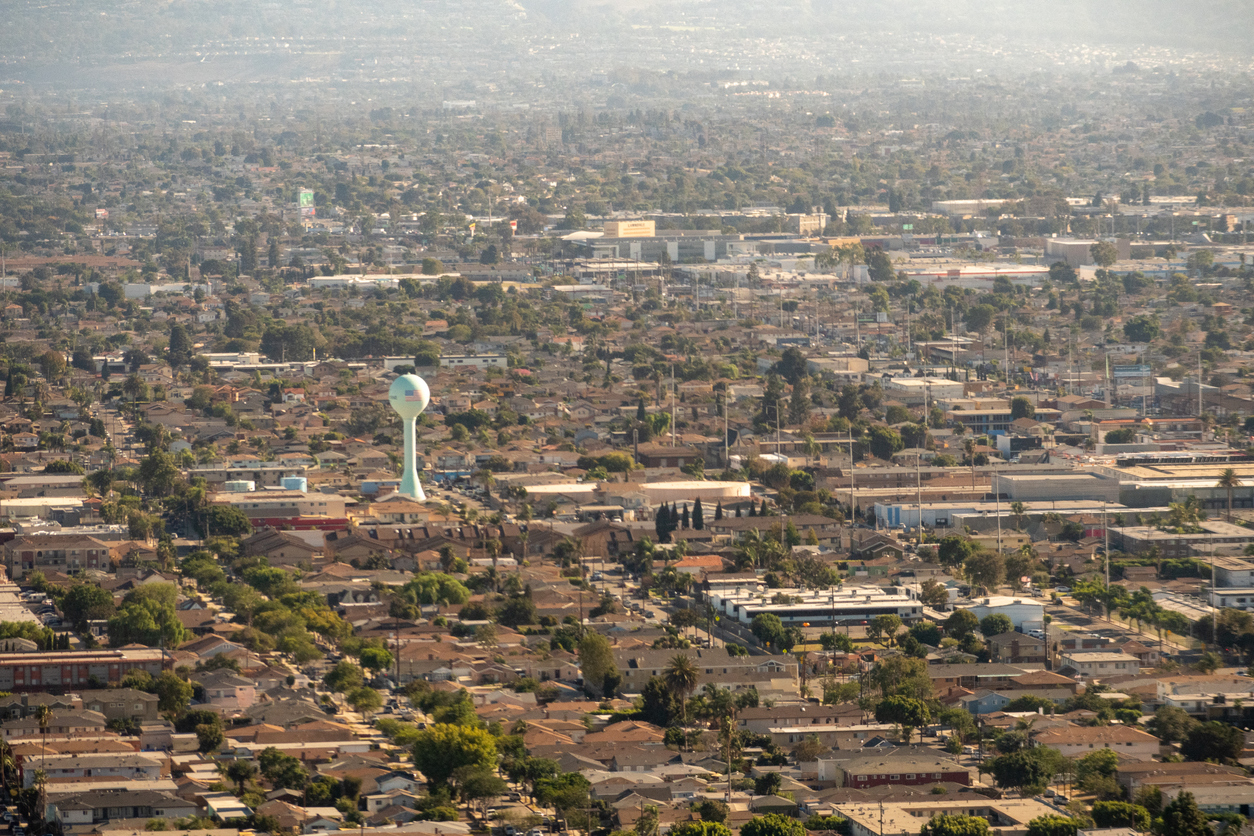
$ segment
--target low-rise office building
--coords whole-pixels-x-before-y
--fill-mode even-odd
[[[779,589],[762,592],[747,590],[725,590],[711,594],[710,601],[717,612],[746,625],[750,624],[757,615],[767,613],[777,615],[785,626],[808,627],[833,627],[850,624],[866,624],[877,616],[889,614],[898,616],[904,624],[913,624],[921,619],[923,606],[912,590],[904,587],[846,587],[836,590]]]

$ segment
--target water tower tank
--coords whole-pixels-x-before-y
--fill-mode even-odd
[[[280,482],[282,489],[299,491],[303,493],[307,491],[307,478],[302,476],[287,476],[282,478]]]

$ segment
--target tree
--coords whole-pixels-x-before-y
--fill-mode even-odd
[[[434,789],[447,784],[456,769],[471,766],[487,770],[495,770],[497,754],[495,739],[487,730],[452,724],[434,724],[416,734],[412,752],[413,763],[426,778],[430,789]]]
[[[757,816],[742,825],[740,832],[742,836],[806,836],[805,828],[801,822],[786,816],[777,814],[769,814],[762,816]]]
[[[922,826],[919,836],[986,836],[990,833],[987,819],[975,816],[940,814],[935,816]]]
[[[173,584],[156,583],[135,588],[125,596],[121,607],[108,623],[108,632],[112,646],[135,643],[143,644],[152,647],[164,646],[173,647],[185,641],[186,632],[178,618],[175,606],[178,590]]]
[[[458,793],[462,800],[468,804],[472,802],[498,797],[509,791],[509,787],[507,783],[493,772],[475,767],[462,767],[454,773],[453,780],[458,788]]]
[[[1244,735],[1241,729],[1218,721],[1210,721],[1199,724],[1191,729],[1181,746],[1181,752],[1190,761],[1215,761],[1222,762],[1233,761],[1240,756],[1244,746]]]
[[[150,691],[159,697],[158,707],[160,711],[173,715],[181,714],[187,708],[193,696],[193,688],[191,684],[171,671],[164,671],[152,681]]]
[[[905,445],[901,435],[890,427],[881,425],[871,427],[869,434],[869,447],[872,454],[878,458],[891,461],[892,455],[904,449]]]
[[[1163,836],[1214,836],[1209,824],[1208,817],[1201,812],[1192,793],[1183,791],[1163,810],[1161,827],[1158,832]]]
[[[949,600],[948,590],[941,584],[935,580],[929,579],[922,584],[920,591],[920,599],[923,604],[930,607],[936,608],[945,606]]]
[[[899,617],[893,614],[881,614],[872,619],[867,631],[867,636],[873,641],[887,647],[893,646],[897,634],[901,629],[902,623]]]
[[[1243,483],[1233,468],[1226,468],[1221,474],[1216,484],[1217,487],[1225,489],[1227,494],[1227,521],[1231,524],[1233,501],[1233,495],[1234,489],[1241,487]]]
[[[981,621],[971,611],[963,609],[957,609],[946,620],[944,626],[946,634],[952,638],[961,639],[978,629]]]
[[[309,775],[300,759],[286,754],[276,748],[270,747],[263,750],[258,757],[258,765],[265,780],[275,789],[285,788],[303,790],[309,781]]]
[[[655,725],[662,727],[669,727],[682,710],[675,698],[674,692],[667,688],[664,681],[659,676],[652,676],[646,683],[641,691],[640,700],[640,713],[642,718]]]
[[[1135,442],[1136,436],[1136,429],[1131,427],[1126,427],[1113,430],[1107,432],[1104,437],[1104,443],[1109,444],[1127,444]]]
[[[362,666],[377,673],[391,669],[393,658],[392,653],[385,648],[371,646],[363,648],[359,657]]]
[[[712,798],[703,798],[692,805],[692,810],[706,823],[720,823],[725,822],[730,812],[726,803]],[[707,836],[726,836],[720,833],[707,833]],[[682,827],[685,823],[681,823],[675,827]]]
[[[226,777],[237,785],[237,795],[244,795],[246,783],[256,776],[256,767],[251,760],[237,758],[229,763],[226,768]]]
[[[905,742],[908,743],[914,729],[921,729],[930,722],[931,716],[926,704],[920,700],[908,697],[898,696],[890,696],[880,702],[876,708],[876,718],[879,723],[895,723],[903,728]]]
[[[239,537],[245,537],[252,532],[251,520],[240,509],[223,505],[214,505],[205,510],[204,535]],[[199,519],[196,527],[201,528]]]
[[[666,668],[663,672],[663,679],[668,689],[674,693],[681,706],[681,713],[686,726],[686,702],[688,695],[694,691],[697,685],[699,675],[695,665],[689,657],[683,654],[675,654],[670,660]]]
[[[1022,418],[1032,418],[1035,414],[1035,407],[1027,397],[1021,396],[1014,396],[1011,402],[1011,419],[1016,420]]]
[[[82,466],[76,462],[65,460],[55,460],[45,465],[43,472],[49,474],[84,475],[85,472]]]
[[[1151,822],[1151,815],[1145,808],[1131,803],[1119,801],[1098,801],[1093,805],[1092,814],[1095,825],[1100,828],[1130,828],[1139,832],[1146,832],[1150,830]]]
[[[361,667],[347,660],[342,660],[323,676],[323,683],[334,692],[346,693],[361,687],[364,683],[364,675]]]
[[[1143,315],[1133,317],[1124,323],[1123,328],[1124,337],[1130,342],[1143,343],[1149,343],[1161,336],[1161,326],[1157,316]]]
[[[1080,824],[1076,819],[1052,814],[1038,817],[1029,821],[1026,836],[1076,836]]]
[[[986,638],[1010,632],[1014,630],[1014,626],[1010,618],[1004,614],[1000,613],[993,613],[984,617],[980,622],[980,631]]]
[[[1107,268],[1115,264],[1118,259],[1118,248],[1112,243],[1104,241],[1098,241],[1090,246],[1090,254],[1094,262],[1099,266],[1103,268]]]
[[[194,344],[186,326],[180,323],[176,323],[171,326],[167,357],[168,362],[172,369],[176,370],[190,363],[194,352]]]
[[[535,789],[535,798],[541,805],[553,807],[564,821],[573,812],[585,811],[590,804],[589,793],[591,786],[587,778],[578,773],[564,773],[537,781]]]
[[[1114,782],[1119,762],[1118,754],[1113,749],[1098,749],[1077,760],[1075,765],[1076,783],[1084,791],[1099,796],[1103,796],[1118,792],[1120,787]]]
[[[614,658],[612,648],[608,640],[600,634],[590,630],[580,641],[578,651],[581,671],[584,681],[584,689],[589,695],[612,697],[617,689],[619,674]]]
[[[80,632],[87,630],[87,622],[92,620],[107,619],[114,614],[114,603],[112,594],[95,584],[79,583],[70,588],[62,599],[61,610],[67,620]]]
[[[370,687],[362,686],[350,692],[347,696],[347,700],[354,710],[363,716],[378,710],[383,704],[382,696],[376,690]]]
[[[668,833],[672,836],[731,836],[732,832],[723,824],[719,821],[710,821],[702,814],[703,821],[687,822],[681,822],[671,827]],[[720,803],[711,799],[715,804]]]
[[[1158,708],[1153,717],[1147,725],[1149,732],[1159,738],[1162,743],[1167,744],[1183,742],[1199,723],[1180,707],[1165,705]]]
[[[1049,754],[1052,750],[1042,747],[1032,749],[1023,749],[993,758],[986,762],[985,770],[991,774],[998,786],[1007,789],[1020,789],[1024,794],[1035,795],[1044,791],[1054,773]]]
[[[884,658],[878,661],[867,675],[867,682],[885,698],[896,695],[904,696],[926,701],[934,698],[934,686],[925,660],[899,655]]]
[[[697,497],[694,502],[692,514],[692,529],[698,531],[704,530],[705,525],[704,512],[701,498]]]
[[[968,558],[964,564],[965,571],[972,584],[988,592],[994,592],[1004,576],[1005,562],[1003,555],[994,551],[984,550],[978,550]]]
[[[784,640],[785,631],[782,622],[778,616],[772,613],[758,613],[753,619],[750,626],[750,632],[763,644],[777,649]]]
[[[784,379],[789,385],[796,386],[801,379],[807,375],[808,369],[808,360],[798,347],[792,346],[782,352],[780,360],[771,367],[770,372]]]
[[[757,795],[775,795],[782,789],[782,776],[777,772],[768,772],[761,775],[755,779],[754,792]]]
[[[967,559],[979,549],[976,543],[961,535],[950,535],[943,538],[937,546],[937,559],[944,566],[951,569],[961,567]]]

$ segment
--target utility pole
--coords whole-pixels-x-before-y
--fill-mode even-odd
[[[729,447],[729,432],[727,406],[727,393],[724,391],[723,398],[724,436],[724,468],[730,468]]]
[[[676,428],[675,421],[676,417],[675,398],[675,390],[674,365],[672,362],[670,370],[671,396],[671,435],[672,447],[676,447]]]
[[[1110,582],[1109,565],[1109,534],[1107,518],[1107,502],[1103,499],[1103,522],[1104,544],[1104,563],[1105,581],[1107,593],[1109,593]],[[1110,616],[1109,597],[1106,598],[1106,613],[1107,621],[1110,621]]]
[[[1199,421],[1204,413],[1203,401],[1202,380],[1203,371],[1202,362],[1202,355],[1199,350],[1198,359],[1198,409]]]

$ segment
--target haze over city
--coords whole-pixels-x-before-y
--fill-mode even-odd
[[[0,33],[0,825],[12,836],[285,836],[342,831],[374,836],[1204,836],[1254,833],[1254,243],[1253,5],[1235,0],[994,0],[909,3],[701,0],[7,1]]]

